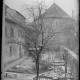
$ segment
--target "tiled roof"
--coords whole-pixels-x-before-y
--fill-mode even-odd
[[[70,18],[70,16],[64,11],[55,3],[53,3],[46,11],[45,13],[46,17],[65,17]]]

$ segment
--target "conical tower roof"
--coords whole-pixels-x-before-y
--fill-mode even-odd
[[[63,10],[55,3],[53,3],[46,11],[45,13],[46,17],[63,17],[70,18],[70,16]]]

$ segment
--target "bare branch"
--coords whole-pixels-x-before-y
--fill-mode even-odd
[[[62,32],[57,32],[52,34],[51,34],[47,36],[44,40],[44,44],[49,43],[47,42],[57,34]]]

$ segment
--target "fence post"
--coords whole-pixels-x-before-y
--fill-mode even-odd
[[[68,54],[67,50],[64,49],[63,60],[65,60],[65,76],[67,79],[67,74],[66,76],[67,72],[67,64]]]

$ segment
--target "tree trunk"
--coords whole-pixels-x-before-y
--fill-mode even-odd
[[[21,59],[22,57],[21,48],[21,44],[19,47],[19,52],[20,50],[19,55]]]
[[[67,79],[67,59],[65,62],[65,76]]]
[[[39,76],[39,56],[37,56],[36,63],[36,71],[37,75],[36,76],[36,80],[38,80]]]

